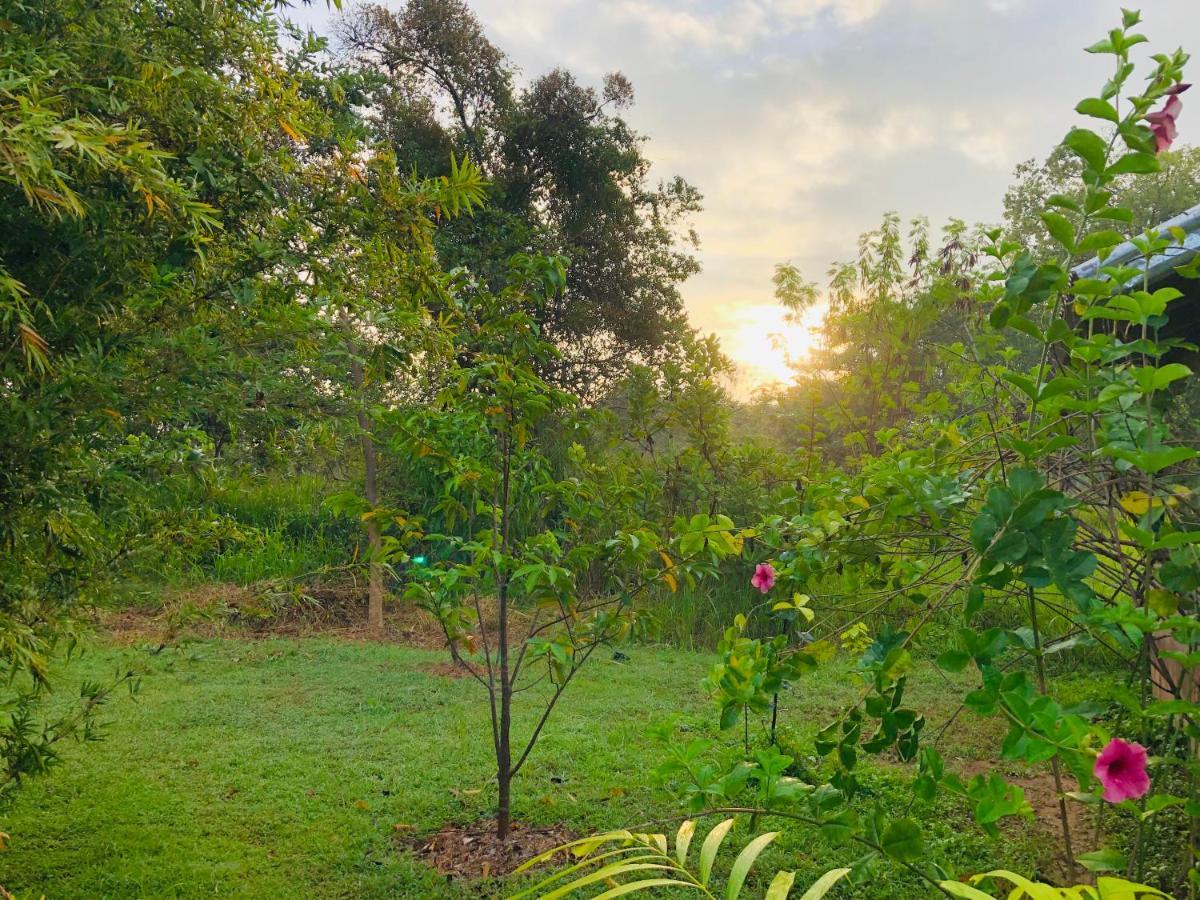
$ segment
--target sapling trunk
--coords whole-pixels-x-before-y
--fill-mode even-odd
[[[381,633],[384,625],[383,612],[384,591],[382,567],[378,559],[381,549],[381,536],[377,521],[373,517],[368,519],[366,527],[370,557],[368,565],[368,627],[372,632]],[[361,434],[360,440],[364,462],[364,494],[367,501],[374,509],[378,503],[377,461],[374,442],[368,430],[369,422],[365,413],[360,412],[358,417]]]
[[[369,552],[368,573],[368,629],[376,634],[383,631],[383,606],[384,600],[383,573],[379,558],[381,550],[381,533],[376,519],[372,516],[366,522]],[[373,512],[379,501],[376,450],[367,413],[360,405],[357,414],[360,445],[364,466],[364,495]],[[358,356],[358,347],[347,310],[344,306],[341,311],[341,323],[346,335],[347,348],[350,359],[351,381],[360,404],[365,388],[365,374]]]
[[[1052,773],[1058,800],[1061,827],[1067,861],[1067,873],[1074,880],[1076,872],[1076,865],[1070,826],[1068,805],[1062,779],[1060,760],[1056,754],[1051,760]],[[1047,684],[1043,650],[1034,591],[1031,586],[1027,592],[1029,605],[1031,625],[1034,641],[1034,656],[1039,692],[1045,696],[1047,692]]]
[[[497,837],[501,842],[508,839],[511,815],[511,783],[512,777],[511,722],[512,687],[510,675],[508,624],[509,583],[507,569],[502,566],[498,574],[497,596],[498,610],[497,632],[500,679],[500,709],[497,748],[497,774],[499,791],[497,817]],[[512,413],[510,408],[509,430],[502,437],[501,527],[500,532],[500,557],[505,561],[509,549],[511,505],[511,419]]]

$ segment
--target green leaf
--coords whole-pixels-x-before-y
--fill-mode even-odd
[[[1107,101],[1099,98],[1088,98],[1077,104],[1076,111],[1081,114],[1101,119],[1115,123],[1119,122],[1119,115],[1115,107]]]
[[[1099,172],[1104,169],[1107,150],[1107,144],[1099,135],[1087,129],[1076,128],[1071,130],[1066,136],[1062,143],[1077,155],[1094,171]]]
[[[724,821],[713,827],[702,844],[699,860],[699,880],[703,885],[707,886],[714,862],[722,842],[735,821],[731,818]]]
[[[1187,366],[1181,363],[1172,363],[1156,368],[1152,386],[1157,390],[1163,389],[1175,381],[1193,375],[1192,370]]]
[[[924,845],[921,830],[917,823],[910,819],[899,819],[890,823],[884,833],[880,842],[883,849],[892,858],[902,861],[912,861],[920,858],[924,852]]]
[[[795,872],[781,871],[775,875],[770,884],[765,895],[764,900],[786,900],[793,885],[795,880]]]
[[[1075,230],[1070,221],[1062,214],[1044,210],[1040,215],[1051,237],[1070,252],[1074,253],[1075,243]]]
[[[948,672],[957,673],[962,671],[970,661],[971,657],[966,651],[960,650],[948,650],[939,655],[936,660],[938,667]]]
[[[1085,48],[1085,52],[1096,54],[1111,54],[1116,51],[1111,41],[1106,39],[1098,42]]]
[[[1125,239],[1123,235],[1113,229],[1101,229],[1088,235],[1079,242],[1077,249],[1080,254],[1103,251],[1123,243]]]
[[[1150,895],[1169,899],[1169,895],[1150,887],[1128,881],[1124,879],[1110,876],[1102,876],[1096,881],[1102,897],[1109,898],[1134,897],[1145,895]]]
[[[955,897],[964,898],[964,900],[996,900],[993,896],[983,892],[977,888],[964,884],[961,882],[949,880],[944,880],[939,882],[939,886],[948,893]]]
[[[1114,871],[1120,871],[1125,869],[1127,862],[1124,854],[1112,849],[1104,849],[1078,855],[1075,860],[1086,869],[1093,872]]]
[[[627,883],[599,894],[592,900],[606,900],[632,893],[646,890],[653,887],[674,885],[695,890],[695,885],[689,882],[670,878],[656,878]]]
[[[835,884],[851,872],[851,868],[841,868],[831,870],[820,877],[805,893],[799,900],[821,900]],[[767,900],[773,900],[768,893]]]
[[[671,865],[646,860],[658,860],[662,857],[647,855],[608,864],[541,896],[539,900],[557,900],[583,887],[636,871],[640,872],[649,870],[666,871],[674,871]]]
[[[1028,543],[1024,535],[1019,532],[1007,532],[990,549],[989,556],[998,561],[1006,563],[1015,563],[1024,557],[1028,551]]]
[[[735,860],[731,869],[725,892],[725,900],[737,900],[746,877],[754,863],[765,847],[769,844],[778,836],[778,832],[768,832],[757,837],[744,847]]]
[[[1153,154],[1141,152],[1131,152],[1123,156],[1107,169],[1108,174],[1114,175],[1125,174],[1149,174],[1159,171],[1160,165],[1158,158]]]
[[[1104,452],[1110,455],[1130,463],[1142,471],[1151,474],[1155,474],[1172,465],[1195,458],[1200,455],[1200,451],[1185,447],[1172,447],[1154,451],[1133,451],[1120,448],[1106,448]]]
[[[676,840],[676,858],[681,866],[686,866],[688,853],[691,841],[694,835],[697,823],[693,820],[685,820],[681,825],[677,833]]]
[[[1073,198],[1063,194],[1053,194],[1046,199],[1046,205],[1048,206],[1066,209],[1078,213],[1082,213],[1083,209],[1079,203]]]

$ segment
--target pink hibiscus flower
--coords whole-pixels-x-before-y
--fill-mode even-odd
[[[1162,109],[1146,115],[1146,121],[1150,124],[1155,140],[1156,152],[1161,152],[1170,148],[1177,135],[1177,129],[1176,120],[1182,108],[1182,102],[1178,96],[1189,88],[1191,84],[1178,84],[1164,92],[1168,98],[1166,103]]]
[[[1103,797],[1107,802],[1118,803],[1126,799],[1136,799],[1146,794],[1150,786],[1150,780],[1147,770],[1147,756],[1145,748],[1136,743],[1130,743],[1114,738],[1101,752],[1095,763],[1094,774],[1103,785]]]
[[[756,570],[750,581],[753,587],[757,588],[761,593],[765,594],[769,592],[775,583],[775,571],[771,565],[767,563],[761,563],[756,566]]]

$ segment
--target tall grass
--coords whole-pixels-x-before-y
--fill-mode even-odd
[[[314,475],[262,475],[251,472],[225,476],[216,486],[196,484],[189,492],[164,498],[163,504],[194,520],[196,539],[167,557],[158,568],[142,575],[168,584],[187,585],[210,581],[248,585],[269,580],[294,579],[349,563],[358,553],[359,534],[354,522],[335,516],[324,504],[324,498],[336,488],[325,479]]]

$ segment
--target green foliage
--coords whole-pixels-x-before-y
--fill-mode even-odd
[[[713,827],[704,838],[697,855],[696,869],[689,867],[689,853],[696,830],[696,821],[686,820],[679,826],[673,852],[665,835],[615,831],[575,841],[533,858],[522,866],[522,870],[546,861],[566,850],[582,861],[558,872],[529,889],[515,895],[513,899],[531,896],[546,898],[566,896],[577,890],[603,882],[616,885],[596,897],[611,897],[662,887],[682,887],[711,898],[722,896],[727,900],[740,898],[747,875],[761,853],[779,834],[770,832],[757,836],[744,847],[734,860],[723,891],[711,884],[714,863],[734,820],[726,819]],[[849,873],[849,869],[836,869],[823,876],[805,892],[801,900],[819,900],[842,878]],[[795,879],[795,872],[779,872],[773,878],[765,896],[770,900],[787,900]],[[581,871],[586,873],[550,890],[549,886]]]
[[[560,353],[539,363],[539,373],[558,386],[595,401],[631,368],[631,362],[665,359],[687,332],[679,284],[700,270],[693,254],[698,241],[687,220],[701,205],[698,191],[677,175],[656,185],[650,182],[643,140],[619,115],[633,100],[633,88],[620,72],[606,75],[600,90],[581,84],[571,73],[559,67],[515,91],[513,63],[488,39],[475,15],[462,0],[411,0],[395,11],[371,3],[356,8],[343,24],[341,37],[359,67],[373,77],[373,103],[378,112],[376,126],[405,166],[427,176],[442,173],[449,150],[455,147],[480,163],[491,182],[489,206],[482,215],[450,226],[439,237],[439,249],[448,266],[466,266],[493,289],[503,284],[508,260],[517,251],[566,256],[573,266],[570,288],[532,312],[545,337]]]
[[[1166,411],[1193,371],[1172,355],[1181,343],[1164,328],[1181,291],[1150,282],[1150,262],[1177,252],[1185,234],[1128,229],[1135,212],[1120,204],[1122,180],[1159,171],[1147,116],[1158,101],[1178,90],[1186,54],[1157,54],[1145,88],[1129,89],[1138,16],[1133,14],[1091,51],[1114,56],[1114,75],[1098,97],[1080,103],[1078,113],[1115,126],[1111,138],[1081,126],[1068,131],[1062,146],[1076,159],[1077,189],[1050,196],[1038,214],[1053,252],[1043,256],[994,229],[970,235],[953,224],[934,267],[924,226],[914,228],[909,273],[896,217],[863,238],[856,264],[833,269],[824,348],[791,398],[811,410],[794,443],[807,446],[808,472],[791,498],[777,497],[747,533],[748,558],[771,558],[782,588],[811,596],[816,643],[790,657],[815,663],[841,647],[860,652],[858,698],[815,736],[813,749],[822,762],[783,804],[758,801],[750,812],[795,820],[870,846],[868,857],[915,868],[945,894],[947,882],[922,837],[927,826],[883,806],[866,813],[851,804],[864,793],[858,774],[863,759],[886,752],[917,764],[913,802],[928,803],[944,792],[969,805],[981,830],[995,837],[1004,818],[1033,815],[1023,790],[996,774],[960,778],[923,736],[924,715],[903,702],[908,671],[929,630],[939,627],[937,662],[949,672],[974,671],[979,685],[961,698],[962,709],[1006,724],[1000,758],[1050,769],[1059,797],[1062,852],[1075,866],[1068,802],[1095,802],[1106,785],[1096,755],[1117,734],[1154,748],[1150,796],[1121,804],[1135,833],[1130,857],[1083,856],[1082,865],[1119,865],[1139,881],[1152,870],[1148,840],[1165,823],[1155,812],[1177,805],[1166,782],[1194,791],[1196,760],[1149,724],[1157,718],[1194,736],[1193,647],[1196,637],[1192,498],[1197,451],[1174,435]],[[704,687],[718,698],[722,729],[744,721],[744,759],[731,761],[702,740],[671,748],[661,772],[694,811],[729,804],[772,769],[767,757],[752,762],[749,714],[763,715],[785,679],[772,673],[787,637],[743,637],[748,619],[740,613],[719,648],[724,657]],[[1068,704],[1055,695],[1053,656],[1086,647],[1107,653],[1106,675],[1122,707]],[[1195,857],[1154,871],[1158,888],[1135,888],[1114,880],[1090,893],[1018,881],[1018,890],[1049,897],[1181,889],[1196,878]],[[782,303],[802,310],[811,293],[798,272],[783,267],[776,276]],[[1097,256],[1091,275],[1070,272],[1072,260]],[[867,884],[871,864],[852,866],[851,881]],[[943,328],[967,336],[941,344]],[[1119,687],[1119,671],[1136,689]]]

